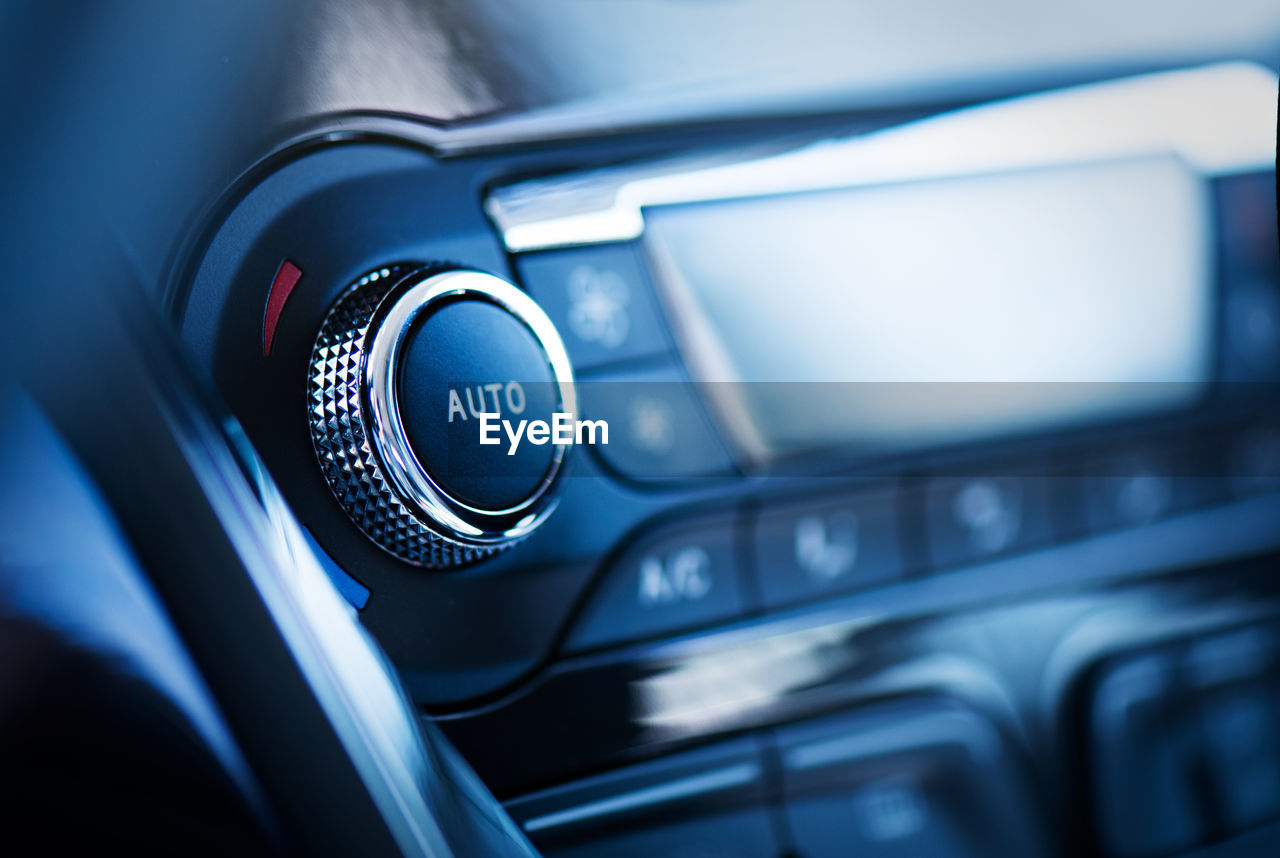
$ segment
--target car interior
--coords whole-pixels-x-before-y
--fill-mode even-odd
[[[710,858],[1217,857],[1280,855],[1280,251],[1276,191],[1280,8],[1274,1],[820,0],[285,0],[6,2],[0,4],[3,99],[0,320],[0,795],[6,854],[514,856]]]

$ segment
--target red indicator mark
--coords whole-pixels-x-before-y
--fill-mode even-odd
[[[263,323],[263,353],[265,357],[270,355],[276,329],[284,306],[303,272],[291,261],[285,258],[281,263],[275,275],[268,294]]]

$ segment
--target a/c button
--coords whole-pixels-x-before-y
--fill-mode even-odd
[[[652,535],[625,552],[606,572],[567,644],[567,650],[578,651],[672,633],[733,618],[744,610],[732,519],[724,518],[702,523],[698,526]]]

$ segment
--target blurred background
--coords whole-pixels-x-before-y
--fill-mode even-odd
[[[8,3],[0,4],[2,221],[0,480],[0,809],[15,854],[116,846],[135,852],[627,856],[1262,856],[1280,851],[1280,303],[1276,160],[1280,9],[1265,1],[1108,3],[659,0]],[[392,459],[368,410],[372,338],[415,279],[461,269],[495,274],[537,305],[540,361],[513,369],[531,325],[451,326],[413,367],[388,357],[391,377],[431,381],[392,411],[409,429],[397,456],[446,499],[451,519],[383,473]],[[556,458],[480,456],[466,434],[433,436],[449,386],[542,382],[562,351],[583,416],[609,421],[610,441]],[[473,542],[451,520],[506,515],[502,539]],[[500,487],[531,506],[490,501]]]

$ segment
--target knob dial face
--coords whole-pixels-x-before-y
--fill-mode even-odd
[[[380,547],[408,563],[433,568],[463,565],[503,549],[526,537],[552,512],[569,445],[519,444],[512,453],[501,421],[550,420],[554,412],[577,414],[574,387],[568,356],[552,322],[524,292],[500,278],[475,270],[427,268],[384,268],[361,279],[337,300],[323,323],[312,352],[309,383],[309,419],[313,445],[330,490],[356,525]],[[490,444],[481,444],[482,415],[488,415]]]

